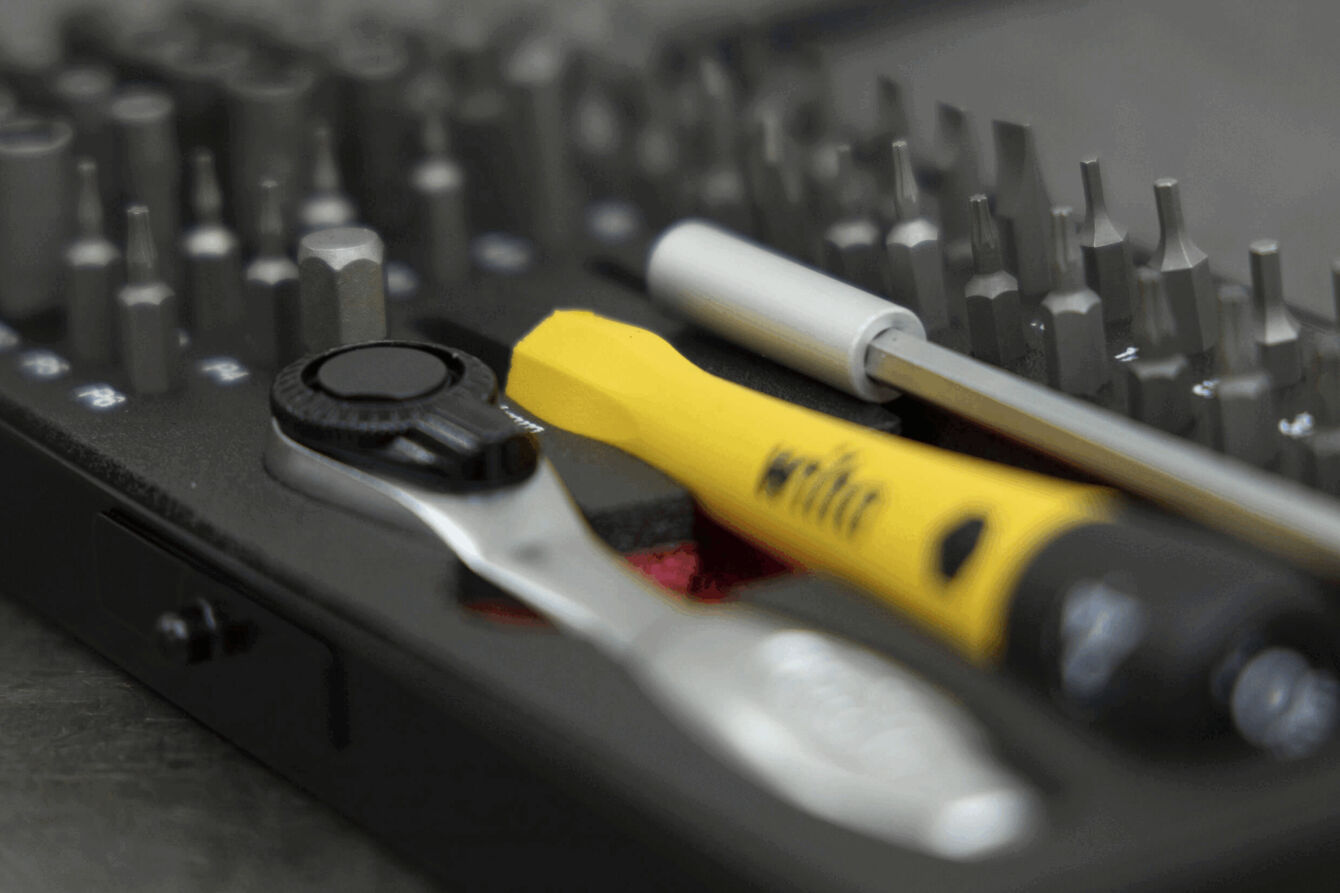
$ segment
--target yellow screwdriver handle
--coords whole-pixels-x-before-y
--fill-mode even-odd
[[[515,346],[507,388],[509,397],[551,424],[623,449],[681,482],[708,512],[746,536],[804,566],[844,578],[908,614],[977,661],[994,662],[1002,655],[1011,594],[1024,570],[1043,547],[1076,526],[1110,519],[1117,505],[1111,490],[1056,480],[880,433],[752,391],[701,371],[654,333],[583,311],[557,311]]]

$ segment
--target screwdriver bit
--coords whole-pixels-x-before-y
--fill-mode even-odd
[[[884,288],[881,256],[884,250],[884,241],[879,226],[849,195],[854,177],[854,161],[850,144],[837,146],[839,173],[834,185],[841,204],[846,205],[839,217],[825,229],[822,241],[823,267],[835,276],[872,293],[880,293]]]
[[[261,367],[276,368],[300,356],[299,333],[299,269],[286,250],[287,239],[283,224],[279,184],[272,179],[261,183],[259,218],[256,225],[258,253],[245,269],[243,287],[246,327],[244,339],[249,359]]]
[[[1270,376],[1260,366],[1251,299],[1244,288],[1231,285],[1220,288],[1218,302],[1218,333],[1216,355],[1216,380],[1209,398],[1210,442],[1215,449],[1254,465],[1263,466],[1272,461],[1279,449]]]
[[[1048,381],[1052,387],[1073,395],[1094,396],[1109,379],[1102,301],[1086,284],[1071,209],[1066,206],[1052,210],[1052,281],[1054,285],[1041,304],[1045,327],[1044,336]]]
[[[403,87],[410,73],[412,60],[410,50],[404,38],[392,32],[382,30],[375,33],[355,32],[341,40],[335,54],[334,65],[348,138],[342,144],[344,170],[359,173],[351,185],[357,202],[367,221],[391,237],[404,229],[403,200],[402,142],[409,135],[402,131],[402,119],[398,112]]]
[[[102,365],[112,361],[116,351],[114,320],[116,294],[123,284],[124,274],[121,251],[105,235],[97,165],[91,158],[82,158],[77,165],[78,180],[76,204],[77,234],[65,250],[64,257],[67,310],[67,333],[71,351],[77,359],[92,365]]]
[[[115,170],[116,159],[109,119],[109,108],[116,86],[115,73],[109,68],[94,63],[68,66],[58,73],[53,83],[53,96],[57,106],[75,127],[74,152],[79,157],[87,157],[95,161],[99,170],[103,173],[99,187],[103,206],[112,206],[117,199],[116,184],[112,175]]]
[[[447,137],[442,118],[431,113],[425,118],[422,140],[422,156],[413,167],[409,176],[412,211],[410,237],[410,260],[423,279],[426,292],[435,297],[441,297],[468,279],[470,271],[470,232],[466,194],[466,176],[461,166],[449,154]]]
[[[965,286],[967,319],[972,354],[980,359],[1003,366],[1016,360],[1025,354],[1022,312],[1016,278],[1004,269],[999,235],[992,217],[987,196],[979,193],[969,199],[970,242],[975,273]]]
[[[307,170],[311,129],[309,118],[316,82],[313,70],[299,63],[277,65],[254,62],[229,78],[226,86],[227,100],[231,180],[235,190],[231,197],[235,215],[247,245],[256,243],[255,223],[259,218],[259,184],[266,179],[274,179],[279,185],[286,226],[289,230]]]
[[[302,353],[314,353],[344,344],[384,338],[386,333],[384,246],[376,232],[366,227],[344,227],[309,233],[301,238],[297,258],[299,270],[299,337]]]
[[[666,223],[678,217],[680,212],[679,177],[682,163],[682,154],[667,88],[655,73],[637,80],[641,87],[639,108],[641,121],[633,137],[631,183],[632,196],[653,224]]]
[[[168,283],[177,283],[176,243],[179,227],[179,170],[180,162],[173,100],[167,92],[157,87],[137,85],[120,89],[112,101],[109,114],[114,128],[121,190],[119,205],[139,204],[148,209],[153,231],[159,272]]]
[[[900,82],[888,74],[878,74],[875,80],[875,131],[864,154],[881,174],[883,187],[888,191],[894,188],[892,174],[894,167],[889,147],[899,139],[910,144],[912,132],[910,111],[905,90]]]
[[[775,111],[765,114],[758,120],[751,150],[756,157],[754,168],[756,180],[751,186],[753,208],[764,241],[786,254],[807,262],[815,259],[818,240],[811,235],[809,202],[799,148],[787,132],[781,115]]]
[[[976,142],[969,117],[962,108],[942,102],[937,105],[936,154],[935,167],[940,179],[940,198],[939,213],[946,255],[951,262],[968,260],[971,249],[972,213],[969,208],[972,197],[983,192]]]
[[[1087,212],[1080,227],[1079,238],[1087,284],[1102,298],[1105,318],[1108,322],[1130,320],[1135,287],[1135,275],[1132,253],[1126,231],[1112,221],[1106,206],[1099,160],[1092,157],[1080,163]]]
[[[313,128],[310,191],[301,200],[296,212],[297,231],[301,235],[323,229],[353,225],[357,221],[358,211],[351,197],[344,192],[330,128],[323,123]]]
[[[230,77],[245,68],[251,57],[250,47],[241,41],[220,36],[202,36],[198,39],[180,42],[165,51],[160,68],[160,78],[167,85],[175,104],[179,144],[184,147],[222,144],[227,135],[225,84]]]
[[[1329,333],[1315,340],[1312,362],[1309,367],[1310,403],[1314,427],[1311,435],[1302,440],[1303,460],[1303,480],[1322,491],[1334,495],[1340,495],[1340,336]]]
[[[950,310],[944,283],[943,257],[940,245],[938,228],[921,214],[918,190],[906,140],[896,140],[891,147],[893,191],[898,221],[890,230],[885,240],[884,269],[887,296],[916,313],[929,333],[942,332],[950,327]]]
[[[0,124],[0,314],[11,320],[24,320],[59,306],[63,251],[74,230],[72,159],[73,130],[65,121],[16,116]]]
[[[159,395],[174,389],[180,380],[181,354],[179,335],[179,309],[176,292],[160,277],[155,241],[148,208],[143,205],[132,205],[127,211],[127,240],[125,256],[127,281],[117,294],[117,327],[119,334],[121,360],[133,392],[143,395]]]
[[[700,59],[698,74],[700,99],[706,111],[708,162],[692,179],[692,207],[696,213],[737,232],[748,235],[753,232],[753,216],[746,183],[740,168],[735,134],[737,107],[734,91],[724,67],[710,56]]]
[[[507,185],[513,175],[511,138],[508,129],[506,98],[501,87],[501,65],[498,48],[490,34],[481,33],[469,44],[458,48],[458,82],[462,89],[450,111],[450,133],[453,153],[471,176],[468,199],[470,220],[479,232],[505,231],[513,218],[508,205]]]
[[[621,194],[632,173],[627,168],[627,143],[631,138],[627,121],[619,108],[610,83],[592,59],[585,57],[575,73],[577,92],[570,111],[572,149],[576,166],[589,194],[595,197],[606,197]]]
[[[1257,240],[1249,246],[1251,276],[1256,318],[1255,337],[1260,350],[1261,362],[1276,388],[1288,387],[1300,381],[1302,376],[1302,356],[1299,325],[1289,310],[1284,300],[1279,246],[1275,240]]]
[[[517,165],[510,189],[519,193],[512,203],[523,212],[516,218],[520,223],[520,234],[527,236],[552,255],[561,251],[578,231],[578,204],[567,140],[564,88],[572,68],[567,52],[557,39],[534,38],[527,41],[512,54],[505,68],[504,76],[514,144],[517,148]]]
[[[213,345],[227,340],[242,323],[243,315],[240,250],[238,238],[223,222],[222,193],[217,179],[212,151],[201,148],[192,154],[193,179],[191,201],[195,222],[184,234],[181,241],[181,255],[184,263],[188,318],[193,336],[200,343]]]
[[[1137,289],[1132,327],[1137,355],[1123,364],[1129,413],[1132,418],[1171,433],[1181,433],[1189,427],[1193,419],[1191,405],[1191,368],[1188,359],[1178,349],[1174,318],[1159,273],[1142,267],[1137,274]]]
[[[1162,274],[1164,287],[1173,311],[1181,348],[1187,354],[1204,352],[1215,345],[1219,331],[1216,322],[1216,293],[1207,255],[1191,241],[1186,231],[1178,184],[1175,179],[1166,178],[1155,181],[1154,187],[1160,230],[1159,243],[1147,266]]]
[[[998,120],[993,122],[997,176],[996,217],[1001,236],[1006,268],[1016,276],[1022,297],[1035,298],[1045,295],[1051,289],[1051,206],[1036,150],[1033,132],[1030,125]]]

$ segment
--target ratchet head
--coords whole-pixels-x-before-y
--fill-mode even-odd
[[[368,468],[450,491],[486,489],[522,481],[535,471],[540,451],[534,435],[519,428],[494,404],[498,390],[495,376],[483,362],[465,352],[442,346],[409,342],[381,341],[341,347],[297,361],[278,373],[271,394],[272,412],[281,431],[299,443],[360,468]]]

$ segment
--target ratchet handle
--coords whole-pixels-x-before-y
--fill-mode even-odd
[[[1108,519],[1115,503],[1110,490],[1055,480],[877,433],[752,391],[704,373],[653,333],[582,311],[558,311],[515,346],[508,386],[510,397],[557,426],[617,446],[680,480],[709,512],[750,537],[811,568],[841,576],[908,613],[977,661],[997,661],[1004,646],[1011,594],[1034,556],[1068,530]]]

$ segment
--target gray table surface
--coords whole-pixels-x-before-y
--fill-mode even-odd
[[[1324,0],[1266,5],[1242,0],[1137,0],[1079,3],[1032,0],[927,11],[894,33],[858,36],[837,47],[837,81],[853,114],[869,104],[871,74],[882,67],[900,74],[912,88],[921,135],[929,134],[934,100],[954,101],[975,112],[984,156],[990,168],[988,121],[994,115],[1033,120],[1054,199],[1080,204],[1078,161],[1092,152],[1103,156],[1112,212],[1148,245],[1157,236],[1150,183],[1158,176],[1180,177],[1191,232],[1221,271],[1246,277],[1246,243],[1267,234],[1282,240],[1286,288],[1294,302],[1330,317],[1329,261],[1340,249],[1340,178],[1331,173],[1340,131],[1333,47],[1340,36],[1340,15]],[[419,890],[429,884],[363,833],[26,611],[0,599],[0,890]],[[0,43],[18,41],[53,9],[35,0],[6,0],[0,12]]]

